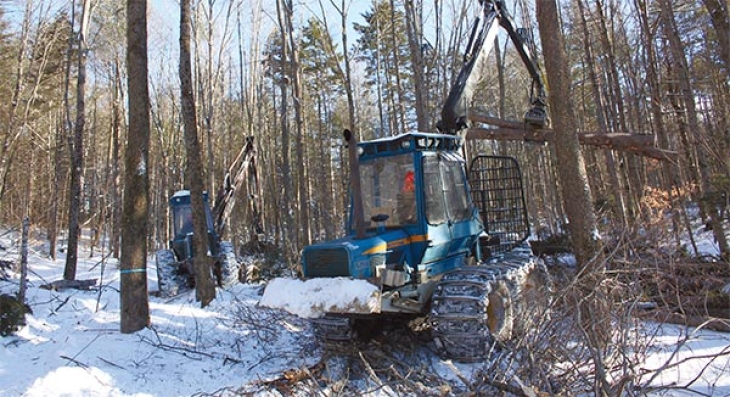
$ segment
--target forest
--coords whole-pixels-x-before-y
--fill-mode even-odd
[[[267,238],[292,259],[308,242],[336,237],[343,230],[348,180],[341,131],[355,125],[363,141],[413,130],[434,131],[443,101],[458,69],[476,2],[373,2],[356,24],[350,2],[310,2],[295,9],[256,2],[195,2],[191,15],[193,82],[206,191],[217,192],[225,173],[248,136],[253,136],[257,146],[262,220]],[[661,211],[672,211],[675,236],[686,230],[686,203],[699,203],[704,219],[718,218],[727,208],[730,168],[728,161],[728,9],[722,1],[635,1],[561,2],[561,23],[570,70],[570,96],[575,106],[576,130],[586,135],[621,133],[650,138],[637,145],[660,149],[654,156],[587,144],[582,147],[595,210],[608,229],[623,230],[649,222]],[[17,225],[27,215],[34,227],[46,230],[50,240],[67,233],[70,208],[78,205],[78,223],[105,235],[114,252],[119,250],[128,100],[125,60],[125,9],[119,2],[93,1],[87,4],[30,1],[2,4],[2,95],[0,163],[0,223]],[[188,186],[174,36],[167,36],[150,41],[149,79],[151,134],[149,147],[150,223],[148,242],[151,251],[165,245],[169,239],[168,199],[173,192]],[[554,148],[543,142],[511,134],[493,139],[470,139],[471,151],[518,156],[526,171],[530,216],[536,231],[554,234],[562,230],[565,217],[556,182]],[[480,115],[520,121],[529,93],[529,77],[505,37],[499,37],[472,100]],[[245,205],[239,205],[230,222],[230,239],[240,245],[250,239],[251,227]],[[508,5],[537,40],[534,4],[517,0]],[[150,29],[161,15],[152,7]],[[475,121],[472,136],[478,137],[481,123]],[[79,41],[79,25],[84,22],[84,42]]]
[[[361,141],[391,137],[410,131],[436,132],[442,106],[460,70],[479,0],[374,0],[367,3],[347,0],[114,1],[0,1],[0,97],[0,184],[0,225],[19,229],[24,221],[47,241],[50,259],[62,248],[65,257],[64,280],[75,280],[81,230],[90,230],[91,252],[101,249],[122,260],[119,268],[128,272],[174,238],[169,200],[178,190],[220,192],[243,147],[253,141],[258,176],[237,186],[238,201],[223,232],[238,250],[257,240],[296,274],[303,248],[310,244],[342,237],[348,220],[350,173],[344,130],[353,130]],[[579,270],[610,270],[571,288],[588,295],[600,290],[613,300],[606,279],[622,284],[630,274],[651,285],[642,293],[661,295],[670,318],[700,325],[715,317],[727,317],[728,294],[718,294],[730,277],[730,78],[730,8],[725,0],[516,0],[503,2],[520,28],[546,82],[549,127],[530,130],[520,121],[532,97],[530,76],[507,36],[496,35],[492,54],[479,65],[480,76],[471,99],[465,149],[467,157],[479,153],[516,157],[522,166],[532,237],[545,243],[547,256],[566,251],[575,252]],[[123,296],[122,332],[132,332],[149,323],[144,313],[136,312],[137,321],[127,322]],[[715,252],[708,255],[694,238],[698,225],[713,237]],[[580,308],[595,313],[605,309],[606,299]],[[613,395],[606,378],[600,394]],[[673,265],[682,262],[687,269],[678,276]],[[663,269],[657,273],[641,273],[648,265]],[[590,342],[602,347],[599,331]],[[214,297],[195,295],[206,305]],[[715,328],[728,331],[727,320]]]

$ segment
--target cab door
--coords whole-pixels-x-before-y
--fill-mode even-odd
[[[427,247],[422,262],[426,264],[438,261],[447,257],[450,249],[451,241],[451,235],[449,226],[449,222],[443,190],[443,184],[441,174],[441,168],[439,156],[435,153],[424,154],[422,159],[423,175],[423,192],[425,212],[425,218],[428,242]]]
[[[443,152],[435,155],[423,157],[424,194],[425,208],[429,244],[424,259],[425,263],[434,262],[430,270],[432,274],[438,274],[463,265],[463,259],[471,250],[474,243],[482,228],[470,197],[463,168],[464,164],[460,157],[454,154]]]
[[[474,242],[482,230],[482,226],[478,219],[477,213],[471,199],[464,170],[464,161],[454,153],[442,153],[440,157],[440,165],[446,211],[448,216],[448,221],[451,240],[449,255],[467,255],[471,250]]]

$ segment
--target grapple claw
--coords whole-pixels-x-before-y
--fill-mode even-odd
[[[548,123],[547,114],[545,109],[544,104],[537,102],[526,112],[524,119],[525,123],[529,125],[534,128],[543,128],[547,127]]]

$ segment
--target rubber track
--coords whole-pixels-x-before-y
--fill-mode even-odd
[[[513,316],[519,318],[519,314],[524,310],[524,302],[521,302],[521,286],[526,276],[535,266],[535,258],[527,251],[518,249],[501,257],[498,262],[481,264],[477,266],[464,267],[444,275],[435,290],[432,303],[431,318],[433,337],[440,354],[446,358],[462,362],[474,362],[488,357],[495,341],[488,328],[487,317],[487,298],[496,282],[503,282],[509,292],[512,304]],[[514,321],[513,317],[506,321]]]

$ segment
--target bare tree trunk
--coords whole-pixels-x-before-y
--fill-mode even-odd
[[[589,76],[591,80],[592,93],[596,107],[596,116],[600,130],[605,131],[610,131],[603,112],[604,106],[600,92],[601,85],[596,70],[596,66],[594,62],[592,49],[589,38],[589,33],[582,0],[577,1],[580,12],[580,19],[584,37],[584,54],[587,65]],[[626,205],[618,177],[618,171],[616,167],[613,151],[607,150],[604,154],[606,161],[606,165],[612,191],[614,195],[614,210],[622,224],[626,224],[627,210]]]
[[[563,35],[560,28],[556,0],[542,0],[537,3],[537,16],[540,34],[544,52],[546,72],[548,80],[550,108],[555,129],[562,132],[556,136],[555,149],[558,162],[557,166],[563,202],[569,224],[568,228],[577,260],[579,287],[568,299],[574,299],[574,303],[577,308],[577,321],[586,336],[585,342],[589,347],[592,354],[593,367],[596,371],[593,391],[595,395],[606,396],[611,395],[608,377],[603,371],[603,353],[610,340],[610,316],[607,315],[605,303],[598,298],[595,292],[601,289],[604,269],[604,264],[600,257],[600,252],[595,215],[592,208],[592,199],[584,162],[579,146],[571,93],[571,76],[565,51]]]
[[[27,0],[22,23],[20,39],[20,45],[17,51],[16,58],[15,83],[10,100],[10,107],[6,129],[3,133],[2,143],[0,145],[0,209],[2,208],[3,198],[5,191],[5,186],[12,159],[12,149],[17,139],[20,137],[22,130],[16,131],[15,120],[17,108],[20,104],[20,99],[23,89],[23,84],[25,77],[25,57],[29,39],[30,21],[32,10],[32,2]]]
[[[718,50],[723,61],[726,75],[730,74],[730,12],[727,0],[724,1],[724,5],[722,0],[702,0],[711,18],[714,29],[717,36],[718,42],[720,44]]]
[[[215,84],[213,74],[213,39],[214,10],[215,0],[208,0],[207,15],[206,14],[207,25],[206,33],[207,55],[205,71],[205,82],[201,82],[201,85],[204,89],[201,97],[206,141],[207,157],[207,167],[208,171],[207,175],[208,181],[207,190],[212,194],[217,192],[215,184],[215,159],[213,143],[213,134],[216,127],[214,96]],[[229,4],[234,3],[229,0]],[[202,77],[203,73],[198,74]]]
[[[23,218],[22,227],[21,242],[19,270],[20,275],[19,286],[19,290],[17,296],[18,301],[21,303],[25,303],[25,298],[27,287],[28,260],[29,226],[30,222],[27,216]]]
[[[54,168],[52,184],[52,203],[49,212],[50,223],[48,228],[49,250],[50,257],[55,261],[57,254],[57,247],[58,225],[59,214],[58,214],[61,182],[65,175],[65,166],[63,161],[65,157],[63,144],[64,140],[63,127],[63,115],[59,114],[59,121],[57,121],[55,129],[56,130],[54,142]]]
[[[380,24],[378,24],[376,34],[376,47],[378,51],[375,57],[376,67],[376,80],[377,104],[379,120],[379,131],[376,133],[376,137],[385,137],[386,131],[390,132],[389,119],[386,123],[386,113],[383,95],[383,84],[381,80],[384,80],[382,62],[380,54],[380,49],[382,37],[381,28]]]
[[[89,189],[89,193],[87,198],[88,204],[88,224],[90,229],[89,252],[89,258],[93,257],[99,244],[101,230],[103,227],[103,213],[105,206],[105,198],[108,194],[102,185],[101,174],[94,172],[87,177],[82,171],[82,177]],[[90,137],[88,147],[88,153],[85,157],[85,163],[90,164],[90,168],[95,169],[103,169],[100,166],[97,151],[97,123],[98,119],[97,114],[97,103],[94,99],[90,113],[91,124],[90,129]]]
[[[118,56],[115,60],[114,71],[115,76],[112,100],[112,123],[110,155],[111,175],[110,188],[112,212],[111,210],[110,235],[110,250],[114,258],[119,258],[120,253],[121,221],[122,203],[119,184],[120,172],[119,166],[120,156],[120,152],[121,108],[120,104],[123,99],[122,86],[119,61]]]
[[[196,299],[201,302],[201,307],[205,307],[214,299],[216,293],[212,275],[212,260],[208,255],[207,238],[208,233],[207,229],[206,214],[204,209],[203,194],[205,187],[202,170],[202,162],[200,144],[198,139],[197,120],[193,91],[190,48],[190,20],[191,0],[182,0],[180,7],[180,60],[179,71],[181,87],[182,111],[187,159],[187,167],[186,174],[189,179],[194,228],[193,243],[195,249],[194,262],[196,287]]]
[[[396,135],[405,131],[407,127],[405,120],[405,116],[406,110],[405,106],[406,102],[404,89],[401,80],[401,66],[400,51],[397,32],[396,31],[396,15],[395,11],[396,5],[394,0],[390,0],[390,37],[393,53],[391,54],[393,59],[392,72],[395,78],[395,91],[397,95],[391,95],[391,100],[393,104],[393,119],[395,123],[391,134]]]
[[[661,89],[657,67],[656,51],[654,45],[654,39],[650,25],[648,12],[645,0],[635,0],[639,20],[646,54],[646,67],[649,92],[651,100],[650,105],[655,134],[656,134],[659,147],[666,150],[670,149],[669,141],[664,122],[664,118],[661,103]],[[675,165],[669,162],[662,162],[662,170],[664,182],[663,186],[670,194],[670,199],[672,207],[672,217],[674,229],[675,243],[678,248],[681,244],[680,237],[680,219],[677,206],[682,205],[679,201],[674,193],[675,189],[679,184],[679,179]],[[688,232],[691,234],[691,228],[688,228]]]
[[[282,137],[281,143],[282,153],[283,195],[281,205],[284,212],[283,223],[282,237],[287,255],[291,255],[296,245],[297,234],[293,232],[294,226],[291,212],[289,208],[291,203],[292,191],[291,169],[290,162],[290,131],[288,119],[288,91],[285,77],[280,83],[281,98],[280,99],[280,117]],[[289,40],[285,22],[284,8],[286,7],[285,0],[277,0],[277,13],[282,43],[282,62],[287,62],[290,56],[288,44]],[[294,245],[290,240],[292,236],[295,238]]]
[[[121,254],[120,263],[120,332],[125,333],[133,333],[149,325],[150,320],[147,285],[147,246],[149,203],[148,153],[150,140],[150,129],[147,52],[147,0],[127,0],[127,67],[129,96],[129,128],[127,138],[127,150],[125,156],[125,193],[123,206]]]
[[[419,131],[428,131],[429,127],[429,119],[427,111],[427,89],[426,80],[424,75],[425,69],[422,47],[423,36],[421,14],[421,1],[416,2],[413,0],[407,0],[404,2],[405,8],[405,15],[406,33],[408,41],[413,72],[413,79],[415,99],[415,108],[417,123],[417,127]]]
[[[689,130],[693,133],[693,137],[697,137],[703,134],[698,118],[697,109],[690,78],[689,65],[685,56],[684,47],[677,32],[671,0],[660,0],[662,24],[665,34],[668,38],[670,50],[677,67],[677,73],[681,96],[683,100]],[[707,141],[700,138],[696,138],[694,144],[696,148],[700,174],[700,184],[703,196],[699,204],[705,208],[705,213],[709,215],[709,222],[712,227],[714,236],[720,250],[720,254],[723,258],[730,259],[730,248],[724,232],[722,218],[718,208],[706,199],[710,195],[712,188],[710,181],[710,168],[707,162],[708,158]]]
[[[286,0],[284,10],[285,18],[285,25],[284,27],[287,31],[291,56],[289,60],[289,68],[293,91],[293,101],[295,113],[295,123],[297,132],[296,145],[296,162],[299,170],[298,179],[299,215],[299,223],[298,228],[300,233],[298,250],[311,242],[311,235],[308,202],[309,204],[309,194],[306,181],[307,179],[307,170],[305,166],[304,153],[304,118],[302,110],[303,92],[301,78],[301,72],[299,62],[299,51],[294,31],[292,20],[294,11],[292,0]]]
[[[555,148],[558,160],[558,173],[570,231],[579,267],[587,266],[598,251],[596,220],[592,208],[592,199],[583,158],[580,150],[571,97],[569,68],[565,54],[563,37],[559,27],[557,7],[554,0],[545,0],[537,3],[537,14],[541,38],[544,48],[545,64],[550,90],[550,106],[555,130],[562,132],[555,137]]]
[[[86,39],[90,14],[90,0],[83,0],[83,5],[79,33],[79,44],[77,79],[76,118],[74,128],[73,139],[70,143],[71,157],[71,183],[69,191],[68,238],[67,254],[63,278],[67,280],[75,280],[78,256],[78,246],[80,234],[80,218],[82,199],[84,160],[84,150],[83,143],[85,123],[85,96],[86,74],[86,62],[87,48]]]

